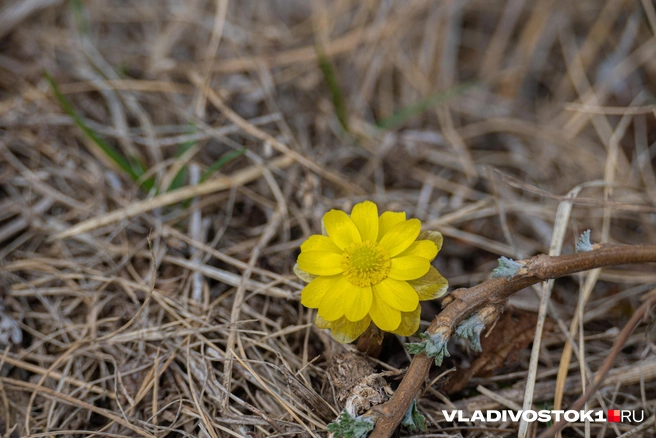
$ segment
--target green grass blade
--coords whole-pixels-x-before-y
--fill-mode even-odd
[[[207,180],[210,176],[224,165],[242,155],[246,152],[246,148],[240,148],[242,149],[230,151],[225,153],[216,161],[202,174],[200,179],[199,184]],[[183,202],[183,208],[188,208],[191,204],[193,198],[190,198]]]
[[[230,151],[225,153],[204,172],[201,177],[200,182],[204,182],[206,180],[215,172],[223,166],[229,162],[237,158],[242,155],[246,152],[246,148],[241,148],[241,149]]]
[[[134,181],[138,181],[144,174],[144,167],[136,160],[128,160],[115,149],[107,143],[94,131],[86,125],[84,121],[76,111],[72,104],[61,92],[58,86],[50,74],[46,71],[44,76],[53,91],[55,96],[66,113],[73,119],[75,123],[90,140],[112,161]],[[146,190],[151,190],[154,186],[154,178],[149,178],[140,184]]]
[[[318,58],[319,67],[323,75],[325,81],[330,91],[333,105],[335,109],[336,115],[341,125],[346,132],[349,132],[348,121],[348,113],[345,100],[344,95],[331,60],[326,56],[320,46],[316,47]]]
[[[86,17],[82,0],[70,0],[69,5],[73,12],[73,15],[78,28],[78,30],[81,34],[85,35],[89,34],[89,24]]]
[[[171,183],[166,191],[171,191],[176,190],[182,187],[188,179],[188,169],[186,165],[180,169],[171,182]]]
[[[169,186],[167,191],[170,191],[178,189],[182,187],[188,179],[188,167],[184,165],[178,172],[173,179]],[[180,158],[182,156],[190,149],[195,146],[197,142],[193,140],[180,144],[176,153],[176,158]],[[192,134],[197,131],[196,127],[192,124],[189,129],[187,133]]]
[[[421,114],[438,105],[446,102],[452,98],[463,94],[470,89],[478,84],[478,82],[468,82],[456,86],[449,89],[437,92],[423,100],[411,105],[405,107],[394,113],[393,115],[378,122],[377,126],[384,129],[392,129],[402,124],[411,118]]]

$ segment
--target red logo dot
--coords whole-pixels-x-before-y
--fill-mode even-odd
[[[607,421],[610,422],[621,422],[621,411],[619,410],[608,410],[607,413]]]

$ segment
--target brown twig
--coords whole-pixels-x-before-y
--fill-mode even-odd
[[[513,294],[527,287],[545,280],[558,278],[582,271],[616,265],[652,262],[656,262],[656,245],[627,245],[599,244],[591,251],[560,256],[538,255],[521,263],[523,267],[511,279],[499,278],[491,279],[471,288],[458,289],[450,294],[442,303],[443,309],[436,317],[427,330],[428,335],[435,334],[438,330],[448,338],[452,335],[458,325],[466,318],[485,307],[493,306],[502,311],[507,299]],[[415,356],[407,372],[395,394],[388,402],[376,409],[380,415],[370,438],[379,438],[390,437],[399,424],[411,403],[417,396],[428,375],[433,359],[422,353]],[[595,391],[598,384],[590,386],[589,390]]]

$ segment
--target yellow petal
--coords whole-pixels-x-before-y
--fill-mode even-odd
[[[448,287],[448,281],[439,273],[437,269],[431,266],[428,272],[420,278],[408,281],[408,284],[417,292],[420,301],[437,299],[446,294]]]
[[[370,201],[365,201],[355,205],[352,210],[351,217],[357,228],[363,241],[367,241],[376,242],[378,234],[379,225],[378,210],[376,204]]]
[[[334,289],[338,282],[340,276],[332,276],[328,277],[318,277],[311,281],[301,292],[301,302],[305,307],[312,308],[318,308],[325,294]]]
[[[419,302],[417,292],[405,281],[396,280],[389,277],[374,286],[374,297],[385,301],[389,305],[394,308],[404,312],[409,312],[414,310]]]
[[[380,241],[381,239],[393,226],[406,220],[406,212],[389,212],[389,211],[382,214],[379,219],[379,224],[377,241]]]
[[[330,329],[334,323],[338,322],[336,321],[327,321],[322,318],[317,314],[315,317],[315,325],[320,329]]]
[[[327,276],[334,275],[344,272],[341,266],[341,255],[332,252],[322,251],[305,251],[300,254],[297,260],[300,269],[310,274],[317,275],[323,275]]]
[[[397,329],[401,322],[401,312],[391,307],[376,293],[374,288],[372,304],[370,311],[370,315],[373,321],[381,330],[388,331],[393,331]]]
[[[417,240],[429,240],[436,244],[438,252],[441,250],[443,242],[443,237],[441,233],[436,231],[423,231],[419,236]]]
[[[296,263],[293,268],[293,272],[295,273],[298,278],[307,283],[309,283],[317,277],[304,271],[299,267],[298,263]]]
[[[422,257],[430,261],[431,261],[436,257],[438,250],[436,245],[433,241],[427,240],[417,240],[410,245],[405,251],[398,255],[398,257],[409,256],[413,256]]]
[[[410,246],[416,239],[421,230],[421,222],[417,219],[411,219],[395,225],[383,236],[379,243],[380,246],[386,249],[391,257],[393,257],[408,249]]]
[[[401,312],[401,322],[399,327],[392,332],[401,336],[410,336],[417,332],[419,328],[420,323],[421,305],[418,305],[414,311],[410,312]]]
[[[322,319],[317,315],[314,323],[320,328],[329,328],[333,337],[340,343],[348,343],[352,342],[360,336],[369,326],[371,322],[371,318],[367,315],[362,319],[356,322],[352,322],[343,317],[335,321],[329,322]]]
[[[352,219],[345,213],[339,210],[331,210],[323,216],[323,223],[327,233],[331,240],[342,250],[355,243],[359,243],[362,241],[358,230]]]
[[[311,235],[301,246],[301,251],[323,251],[334,252],[340,254],[344,252],[338,247],[333,242],[328,236],[318,235]]]
[[[428,272],[431,265],[428,259],[422,257],[412,256],[407,256],[403,257],[396,257],[391,259],[391,266],[388,275],[391,278],[398,280],[411,280],[420,278]]]
[[[349,282],[341,275],[329,292],[324,295],[318,308],[318,314],[324,319],[328,321],[334,321],[344,316],[344,307],[345,295]]]
[[[355,322],[361,320],[368,314],[371,307],[372,297],[372,291],[371,286],[360,287],[349,282],[347,282],[348,286],[346,289],[344,297],[344,310],[346,318],[350,321]]]

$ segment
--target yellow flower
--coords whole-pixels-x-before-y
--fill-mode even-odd
[[[301,251],[294,270],[301,279],[309,283],[302,291],[301,302],[306,307],[319,309],[314,323],[320,328],[330,329],[335,339],[343,343],[351,342],[364,332],[372,321],[382,330],[405,336],[413,335],[419,327],[421,307],[419,301],[435,299],[445,294],[448,286],[447,280],[430,264],[442,245],[442,235],[437,232],[422,232],[419,219],[406,220],[405,212],[385,212],[379,218],[377,206],[372,202],[366,201],[354,206],[350,216],[340,210],[331,210],[323,216],[323,225],[327,235],[311,235],[301,246]]]

